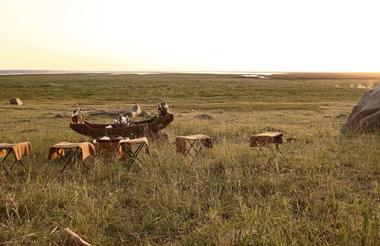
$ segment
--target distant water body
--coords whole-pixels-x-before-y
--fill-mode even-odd
[[[196,71],[193,72],[189,71],[175,71],[159,72],[151,71],[153,72],[137,71],[75,71],[43,70],[0,70],[0,76],[3,75],[49,75],[60,74],[102,74],[117,75],[130,74],[141,75],[164,74],[176,73],[191,74],[209,74],[232,75],[240,75],[246,77],[256,77],[260,78],[276,74],[284,74],[286,73],[268,72],[233,72],[225,71],[227,72],[219,71],[200,71],[202,72]]]

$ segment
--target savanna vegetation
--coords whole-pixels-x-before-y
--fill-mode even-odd
[[[93,245],[261,245],[375,245],[380,243],[380,136],[375,134],[365,135],[341,135],[340,128],[355,103],[367,88],[380,82],[377,78],[332,78],[277,76],[268,79],[248,78],[237,75],[164,74],[140,75],[77,74],[73,75],[29,75],[0,77],[0,142],[32,141],[32,155],[24,159],[29,168],[26,172],[19,165],[8,175],[4,172],[0,172],[0,245],[63,245],[68,240],[64,230],[68,226]],[[151,143],[151,157],[144,157],[142,169],[135,165],[128,169],[112,156],[106,157],[98,156],[87,161],[91,170],[81,169],[79,165],[67,170],[62,178],[59,174],[63,163],[47,161],[48,148],[59,141],[92,141],[69,129],[71,111],[80,106],[88,119],[95,122],[112,122],[113,118],[102,116],[90,116],[90,112],[102,109],[125,109],[136,103],[152,113],[158,102],[166,99],[176,119],[165,131],[169,136],[169,143]],[[192,163],[175,152],[174,140],[176,135],[202,133],[214,137],[215,148],[205,150],[196,162]],[[253,134],[272,129],[284,132],[285,143],[280,147],[281,152],[264,149],[260,152],[249,146],[249,137]],[[24,102],[23,106],[10,105],[7,100],[19,96]],[[208,113],[207,121],[195,116]]]

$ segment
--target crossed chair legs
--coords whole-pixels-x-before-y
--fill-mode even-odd
[[[3,159],[0,164],[1,164],[2,167],[6,173],[10,173],[8,172],[11,171],[16,163],[18,163],[23,166],[23,168],[26,170],[24,171],[28,171],[28,169],[24,163],[23,164],[22,160],[17,160],[15,159],[8,169],[4,166],[4,164],[8,157],[12,152],[13,156],[14,154],[12,149],[9,149],[7,152],[6,156]]]
[[[141,151],[144,147],[146,148],[146,152],[149,156],[150,154],[149,150],[147,147],[144,143],[142,143],[138,145],[138,147],[134,150],[132,146],[132,145],[123,144],[122,147],[123,151],[126,155],[127,164],[127,168],[130,168],[133,163],[136,162],[138,166],[142,169],[143,169],[141,165],[142,161],[138,156]]]
[[[196,159],[196,158],[200,153],[202,149],[202,143],[196,140],[187,140],[188,143],[189,141],[189,147],[186,147],[184,154],[185,157],[188,157],[188,155],[191,159],[191,163],[193,163]]]
[[[63,173],[69,164],[73,165],[77,162],[78,162],[82,163],[83,167],[87,168],[85,169],[90,169],[81,158],[80,156],[81,154],[81,150],[80,148],[76,148],[72,151],[71,151],[69,155],[64,155],[58,151],[57,152],[58,156],[59,154],[60,159],[64,161],[64,165],[62,169],[61,170],[61,174]],[[72,149],[67,149],[70,150]]]

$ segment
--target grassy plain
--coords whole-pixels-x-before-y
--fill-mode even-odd
[[[0,245],[62,245],[67,241],[63,228],[70,227],[93,245],[160,245],[164,244],[183,245],[302,245],[308,244],[327,245],[374,245],[380,242],[380,135],[344,136],[340,135],[340,127],[367,85],[379,84],[380,78],[331,78],[277,76],[271,79],[244,78],[238,75],[209,75],[183,74],[133,75],[78,74],[72,75],[0,76],[0,142],[32,141],[33,154],[25,160],[29,167],[28,173],[18,166],[10,176],[0,172]],[[89,140],[69,129],[70,115],[73,109],[81,106],[90,121],[111,122],[112,118],[88,116],[89,111],[103,109],[125,109],[136,103],[149,111],[153,111],[157,102],[167,100],[176,120],[164,131],[170,135],[170,143],[151,146],[152,158],[145,158],[142,170],[135,166],[128,170],[122,163],[112,158],[96,158],[89,161],[92,170],[67,170],[64,178],[58,178],[61,164],[47,162],[47,151],[56,142]],[[212,136],[216,143],[213,149],[204,151],[200,159],[193,165],[175,152],[174,140],[175,135],[202,133]],[[248,146],[249,136],[269,129],[277,129],[285,132],[285,138],[295,138],[294,142],[286,142],[281,149],[283,154],[264,149],[262,154]],[[20,107],[7,104],[11,97],[20,97],[26,104]],[[194,118],[198,114],[209,114],[215,119],[205,120]],[[64,118],[54,118],[57,113],[63,114]]]

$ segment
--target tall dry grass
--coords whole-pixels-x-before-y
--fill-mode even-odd
[[[113,157],[98,156],[87,161],[92,170],[81,169],[79,165],[65,171],[64,177],[59,176],[63,163],[47,161],[47,152],[50,146],[59,141],[87,141],[68,128],[70,117],[52,118],[55,112],[68,113],[79,104],[86,101],[85,93],[92,94],[84,107],[89,109],[120,107],[144,99],[138,97],[114,102],[99,100],[103,94],[98,88],[104,87],[115,92],[118,98],[124,98],[116,88],[134,86],[147,95],[147,101],[154,100],[154,89],[163,83],[175,84],[179,77],[157,76],[152,84],[139,78],[125,76],[112,82],[116,89],[103,83],[114,78],[104,77],[87,77],[94,87],[81,87],[86,77],[65,76],[49,77],[40,76],[0,78],[0,92],[8,97],[18,89],[26,96],[25,107],[15,108],[2,103],[0,113],[4,116],[0,122],[0,142],[28,140],[32,142],[34,154],[24,159],[30,169],[26,172],[18,165],[11,175],[0,173],[0,243],[6,245],[31,245],[64,244],[67,240],[63,228],[70,227],[93,245],[166,245],[303,245],[308,244],[329,245],[376,245],[380,241],[379,158],[380,137],[376,135],[342,136],[339,131],[342,120],[340,115],[347,114],[360,93],[348,87],[335,89],[333,81],[329,92],[325,87],[328,82],[324,80],[308,87],[308,81],[271,81],[263,87],[278,94],[275,100],[269,92],[263,92],[258,99],[248,95],[260,86],[257,80],[236,81],[232,78],[184,77],[185,82],[179,83],[168,92],[176,118],[166,131],[170,136],[168,144],[151,144],[151,157],[144,156],[141,170],[136,164],[129,169]],[[215,141],[214,149],[205,149],[194,164],[175,152],[174,136],[199,132],[212,136]],[[285,131],[285,138],[295,138],[294,142],[285,142],[280,152],[267,149],[258,150],[248,147],[249,136],[270,128]],[[207,93],[207,84],[212,88],[229,81],[237,83],[236,88],[248,82],[247,97],[236,101],[230,95]],[[52,87],[43,87],[46,95],[67,94],[66,87],[55,87],[56,83],[74,85],[77,78],[77,91],[70,96],[51,98],[49,103],[37,93],[28,95],[27,90],[32,91],[35,83],[50,84]],[[197,87],[193,91],[205,90],[205,95],[191,101],[185,89],[192,80]],[[193,117],[201,113],[211,114],[214,120],[200,120]],[[295,87],[305,98],[300,101],[298,96],[292,97],[289,88]],[[184,94],[185,98],[174,98],[175,92]],[[100,121],[112,120],[106,118],[94,119]],[[316,100],[318,89],[321,96]]]

